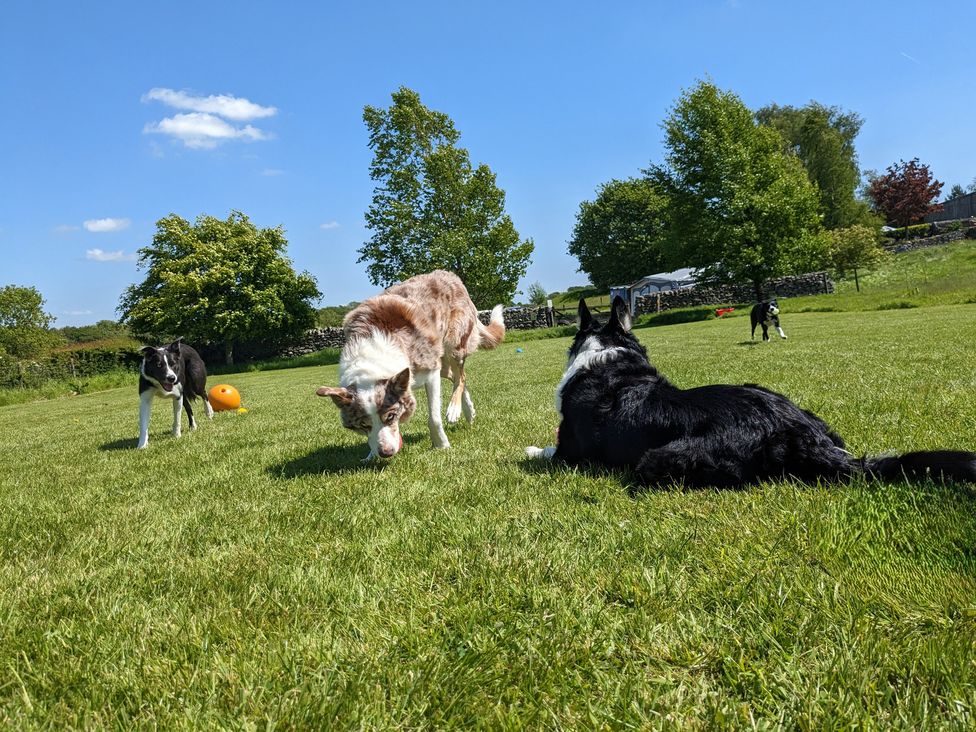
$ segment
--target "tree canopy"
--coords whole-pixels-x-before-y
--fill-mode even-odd
[[[722,91],[710,82],[702,82],[681,96],[664,124],[666,153],[664,165],[652,167],[648,172],[670,201],[669,256],[673,264],[700,268],[707,277],[726,282],[751,281],[759,296],[763,281],[776,276],[807,271],[825,264],[830,248],[819,221],[817,192],[798,158],[785,152],[781,135],[771,128],[757,124],[751,111],[731,92]]]
[[[801,107],[770,105],[756,111],[756,121],[775,129],[782,135],[788,150],[799,158],[811,181],[817,188],[823,225],[829,229],[842,228],[858,223],[870,223],[872,217],[867,205],[855,197],[861,176],[854,143],[864,120],[854,112],[847,112],[837,107],[828,107],[814,101]]]
[[[42,354],[51,348],[63,342],[62,338],[50,328],[55,318],[44,311],[44,300],[37,288],[12,285],[8,285],[0,288],[0,355],[5,353],[16,359],[29,359]]]
[[[580,205],[572,238],[567,249],[580,262],[579,271],[585,272],[596,287],[606,289],[613,285],[629,283],[642,276],[659,271],[665,266],[664,245],[667,235],[668,213],[668,200],[654,180],[644,179],[613,180],[600,186],[594,201],[584,201]]]
[[[315,325],[316,313],[311,304],[321,297],[315,279],[307,273],[296,274],[285,253],[287,242],[281,227],[259,229],[241,212],[233,211],[226,220],[202,215],[192,224],[174,213],[159,220],[152,244],[139,250],[139,267],[147,271],[143,282],[130,286],[123,294],[118,308],[124,323],[145,340],[158,341],[180,335],[191,343],[222,344],[227,362],[232,364],[234,344],[255,339],[285,340]]]
[[[935,180],[927,165],[921,163],[917,157],[906,163],[904,159],[888,167],[885,173],[871,179],[867,191],[876,211],[883,216],[889,224],[901,227],[921,222],[927,214],[941,210],[941,205],[936,203],[944,185],[941,181]]]
[[[522,240],[505,210],[505,192],[497,186],[495,175],[487,165],[472,166],[467,150],[457,146],[460,136],[449,116],[425,107],[415,91],[402,87],[392,94],[393,104],[388,108],[364,107],[363,119],[369,131],[369,148],[374,152],[369,174],[377,184],[365,220],[373,235],[360,250],[359,262],[368,262],[367,273],[374,284],[385,286],[439,268],[453,271],[463,280],[475,304],[483,309],[499,302],[511,303],[535,247],[530,239]]]

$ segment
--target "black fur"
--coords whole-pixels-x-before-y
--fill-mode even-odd
[[[898,456],[855,458],[844,449],[844,442],[822,419],[796,405],[785,396],[756,385],[714,385],[682,390],[674,386],[650,364],[645,349],[632,334],[625,302],[616,297],[609,323],[602,328],[592,319],[584,301],[580,301],[580,327],[570,351],[570,362],[583,351],[594,351],[592,366],[578,370],[563,386],[561,396],[561,420],[554,460],[573,465],[597,465],[633,469],[643,485],[681,483],[691,486],[739,487],[764,480],[791,476],[805,482],[842,479],[861,474],[869,478],[888,479],[929,476],[976,483],[976,453],[956,451],[918,452]]]
[[[778,317],[779,308],[776,299],[760,302],[753,306],[750,314],[751,324],[751,338],[754,339],[757,325],[761,325],[762,331],[762,341],[769,341],[768,328],[771,324],[778,329],[782,328]]]

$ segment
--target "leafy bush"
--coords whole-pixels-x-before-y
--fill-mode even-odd
[[[897,240],[914,239],[929,236],[932,230],[931,224],[924,223],[900,228],[887,232],[887,236]]]
[[[141,360],[140,345],[135,341],[126,339],[119,341],[105,341],[80,347],[63,348],[36,359],[16,360],[8,356],[0,356],[0,388],[36,388],[50,381],[72,381],[120,370],[134,371]]]

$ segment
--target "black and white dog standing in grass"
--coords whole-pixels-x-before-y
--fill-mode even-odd
[[[140,396],[140,434],[137,448],[145,448],[148,444],[148,434],[152,401],[156,397],[173,399],[173,422],[172,433],[174,437],[181,437],[181,408],[186,408],[190,429],[197,429],[190,402],[197,397],[203,398],[207,417],[212,419],[213,413],[206,391],[206,368],[199,354],[191,347],[177,340],[167,346],[157,347],[147,346],[142,349],[143,359],[140,368],[139,390]]]
[[[761,324],[762,332],[762,341],[769,341],[768,329],[771,325],[775,327],[782,340],[788,338],[780,325],[779,316],[779,309],[776,299],[757,303],[751,310],[751,336],[754,341],[756,326]]]
[[[861,474],[870,479],[899,479],[929,475],[937,479],[976,482],[976,453],[960,451],[932,451],[882,457],[856,457],[844,450],[844,441],[815,415],[797,406],[785,396],[756,385],[713,385],[687,389],[675,388],[649,361],[645,349],[631,333],[629,310],[621,298],[615,298],[609,323],[601,328],[592,318],[584,300],[579,305],[580,326],[569,353],[569,364],[556,392],[556,405],[561,417],[556,447],[526,447],[528,457],[544,458],[575,466],[592,465],[632,469],[642,485],[677,484],[692,486],[739,487],[765,480],[790,476],[805,482],[831,481]]]

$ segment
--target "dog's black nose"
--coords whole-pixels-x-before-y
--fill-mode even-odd
[[[167,375],[165,379],[167,383],[175,383],[177,379],[176,375]]]

